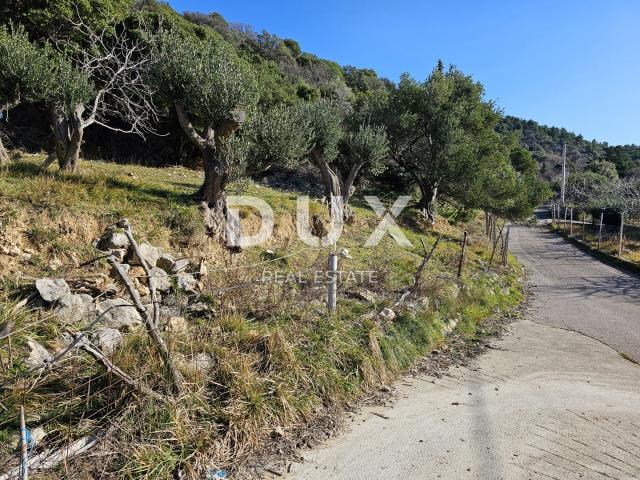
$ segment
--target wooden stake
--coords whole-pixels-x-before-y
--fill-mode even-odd
[[[461,252],[458,269],[458,273],[457,275],[459,279],[461,277],[464,265],[465,253],[467,242],[468,237],[468,233],[465,231],[463,235],[463,237],[461,247]]]
[[[600,250],[601,246],[602,235],[603,223],[603,213],[601,210],[600,216],[600,220],[598,236],[598,250]]]
[[[492,245],[492,249],[489,261],[487,267],[486,272],[490,271],[493,261],[497,247],[498,240],[499,240],[504,237],[503,236],[503,231],[506,224],[506,220],[505,220],[500,228],[498,237],[497,237],[495,241]]]
[[[586,212],[583,212],[582,215],[582,241],[586,243],[585,231],[586,227]]]
[[[327,307],[330,314],[335,313],[336,309],[337,283],[337,272],[338,266],[337,255],[334,253],[330,253],[328,259],[328,265],[329,279],[328,286]]]
[[[510,226],[512,225],[508,225],[506,233],[504,237],[503,243],[502,256],[502,261],[504,266],[506,266],[508,262],[509,239],[510,235]]]

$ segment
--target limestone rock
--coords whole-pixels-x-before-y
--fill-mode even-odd
[[[56,279],[45,278],[36,280],[35,284],[36,288],[42,299],[50,303],[58,300],[64,296],[71,294],[70,289],[67,283],[64,279]]]
[[[147,263],[150,268],[155,267],[159,258],[161,254],[161,250],[157,247],[151,245],[147,243],[142,243],[138,245],[140,253],[142,257]],[[131,264],[142,265],[141,261],[138,257],[135,252],[131,251]]]
[[[135,307],[131,306],[123,306],[131,303],[119,298],[114,298],[105,300],[97,304],[96,308],[98,316],[105,313],[100,324],[105,326],[114,328],[131,327],[142,323],[142,317]]]
[[[215,313],[213,308],[209,304],[202,302],[197,302],[190,305],[186,308],[186,312],[193,317],[205,317],[213,315]]]
[[[167,331],[174,334],[180,335],[184,335],[188,333],[188,323],[184,317],[177,316],[173,316],[169,318],[167,325]]]
[[[61,298],[58,303],[59,307],[56,311],[56,314],[60,321],[65,324],[71,324],[80,322],[93,316],[96,309],[91,296],[87,294],[68,294]]]
[[[195,278],[191,275],[186,273],[179,273],[176,277],[177,286],[181,290],[187,293],[196,293],[197,289],[197,282]]]
[[[369,290],[365,289],[359,289],[357,290],[350,290],[345,292],[348,297],[353,298],[367,302],[372,303],[376,303],[378,300],[378,296],[373,292]]]
[[[111,255],[112,256],[113,256],[116,262],[121,263],[124,261],[126,254],[127,250],[125,249],[114,249],[110,251]]]
[[[155,289],[160,292],[166,292],[170,290],[172,286],[170,279],[167,273],[162,268],[156,267],[150,268],[150,277],[149,279],[150,287]]]
[[[379,314],[379,317],[385,320],[392,321],[396,318],[396,314],[392,309],[388,308],[384,308]]]
[[[92,337],[94,342],[104,353],[109,354],[113,353],[118,346],[122,343],[123,337],[119,330],[114,328],[102,327],[95,331]]]
[[[130,244],[129,240],[124,232],[114,231],[116,230],[112,230],[106,232],[98,241],[96,248],[102,251],[108,251],[114,249],[127,249]]]
[[[52,271],[56,271],[60,268],[61,268],[63,264],[62,263],[57,257],[55,257],[49,261],[48,266]]]
[[[171,273],[175,273],[174,274],[182,272],[188,267],[190,263],[188,259],[179,259],[174,262],[174,263],[171,270]]]
[[[171,274],[174,264],[175,264],[175,260],[173,256],[167,253],[162,253],[159,257],[156,264],[158,268],[160,268],[166,272]]]
[[[198,353],[190,359],[189,363],[189,367],[195,370],[205,372],[209,370],[213,367],[214,362],[211,356],[205,353]]]
[[[29,356],[26,361],[27,365],[32,368],[37,368],[52,360],[53,356],[51,354],[46,348],[36,341],[32,339],[28,339],[27,342],[30,349]]]

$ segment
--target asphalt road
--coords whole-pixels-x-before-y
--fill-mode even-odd
[[[305,462],[293,464],[286,478],[303,480],[436,479],[465,480],[519,479],[592,480],[628,480],[640,478],[640,367],[622,357],[617,349],[637,358],[639,321],[637,280],[599,263],[557,238],[537,229],[512,229],[512,247],[523,263],[530,267],[535,298],[527,319],[512,324],[509,333],[488,353],[478,358],[467,368],[453,369],[449,378],[413,377],[396,384],[399,398],[393,407],[366,408],[354,417],[351,429],[320,448],[303,452]]]
[[[604,264],[547,230],[516,227],[511,230],[511,247],[513,252],[530,272],[530,282],[535,294],[533,315],[536,322],[578,332],[598,340],[640,363],[640,280],[636,277]]]

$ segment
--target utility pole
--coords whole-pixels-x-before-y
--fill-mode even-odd
[[[566,179],[566,140],[563,144],[562,165],[562,175],[561,196],[561,200],[563,206],[565,203]]]

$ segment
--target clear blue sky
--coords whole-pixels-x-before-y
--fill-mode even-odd
[[[326,0],[322,1],[294,0],[271,1],[267,0],[169,0],[177,11],[219,12],[229,21],[249,24],[259,31],[263,29],[282,37],[298,40],[303,50],[345,65],[374,68],[379,74],[395,81],[405,71],[420,79],[426,77],[438,58],[456,65],[486,85],[487,97],[496,100],[506,113],[561,127],[611,144],[640,143],[640,0],[524,0],[520,1],[478,0],[439,1],[401,0]]]

